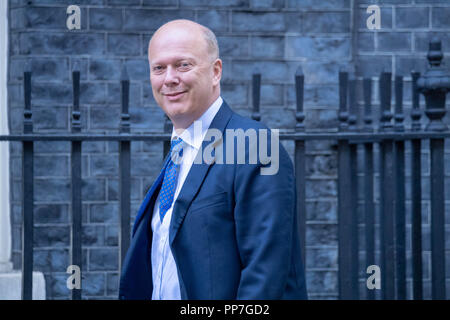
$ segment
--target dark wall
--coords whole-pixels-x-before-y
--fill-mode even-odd
[[[153,99],[148,75],[147,46],[153,32],[162,24],[176,18],[192,19],[209,27],[217,34],[223,66],[222,95],[236,111],[244,115],[251,115],[251,76],[256,67],[262,73],[261,104],[261,120],[273,128],[289,129],[295,126],[294,74],[300,65],[305,75],[306,130],[326,130],[337,126],[338,92],[338,71],[352,62],[358,74],[376,78],[384,68],[408,77],[411,69],[425,71],[427,43],[432,33],[440,35],[446,55],[450,54],[450,5],[448,1],[395,0],[387,1],[315,0],[233,0],[229,1],[181,0],[77,0],[10,0],[9,110],[11,133],[21,133],[23,125],[23,66],[28,62],[33,72],[32,102],[34,130],[38,132],[69,132],[72,97],[71,71],[76,64],[81,72],[81,122],[83,132],[117,132],[120,119],[120,70],[126,65],[131,81],[130,100],[131,126],[133,132],[162,131],[164,115]],[[117,143],[101,142],[83,143],[83,294],[85,298],[115,298],[117,294],[118,240],[118,149]],[[48,299],[66,299],[70,294],[66,286],[70,239],[70,144],[65,142],[37,142],[35,146],[35,269],[45,273]],[[307,144],[307,269],[308,288],[311,298],[333,299],[337,297],[337,185],[336,154],[331,140]],[[133,219],[146,190],[159,172],[162,158],[162,143],[134,142],[132,146],[132,209]],[[16,270],[21,268],[21,144],[11,143],[11,201],[13,232],[13,260]],[[69,31],[66,27],[66,7],[75,3],[81,7],[81,29]],[[368,30],[366,7],[377,3],[381,8],[381,30]],[[410,110],[410,87],[405,83],[405,110],[407,124]],[[429,255],[425,254],[424,272],[429,275]],[[289,152],[293,154],[293,143],[285,142]],[[365,285],[365,268],[361,273],[361,286]],[[378,111],[376,90],[374,96],[374,112]],[[424,213],[428,216],[429,206],[426,200]],[[424,229],[424,236],[429,235],[429,227]],[[424,174],[430,174],[425,163]]]

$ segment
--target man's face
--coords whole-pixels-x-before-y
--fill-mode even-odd
[[[215,93],[220,80],[221,70],[221,62],[218,58],[215,62],[208,53],[206,43],[200,31],[178,28],[163,30],[155,35],[150,44],[149,49],[150,77],[154,98],[158,104],[174,123],[186,127],[203,114],[203,113],[215,99]],[[218,71],[218,63],[220,68]]]

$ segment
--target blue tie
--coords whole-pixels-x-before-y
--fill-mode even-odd
[[[169,159],[165,168],[164,177],[162,185],[160,192],[160,202],[159,206],[160,218],[161,224],[167,211],[168,211],[172,204],[177,183],[177,178],[182,155],[182,144],[179,144],[183,141],[180,137],[171,141],[171,146],[169,154]]]

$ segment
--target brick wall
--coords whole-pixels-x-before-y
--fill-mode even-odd
[[[411,71],[415,70],[424,73],[427,67],[426,57],[429,41],[434,34],[441,39],[444,55],[444,61],[448,69],[450,58],[450,2],[435,0],[381,0],[377,1],[361,0],[358,6],[358,13],[360,17],[367,17],[366,9],[369,4],[378,4],[381,9],[381,29],[375,32],[367,29],[365,19],[360,19],[358,25],[358,40],[356,66],[357,71],[362,75],[372,77],[376,82],[380,72],[384,70],[392,71],[393,75],[400,75],[404,77],[404,106],[405,124],[409,129],[411,122]],[[430,203],[430,156],[428,140],[422,143],[422,192],[424,201],[422,203],[423,238],[422,243],[423,252],[424,298],[431,299],[431,272],[430,229],[431,220]],[[411,300],[412,294],[411,221],[411,157],[410,144],[406,143],[406,195],[407,277],[407,298]],[[446,164],[450,163],[450,144],[447,138],[445,146],[445,185],[446,191],[445,214],[449,218],[450,210],[450,167]],[[450,293],[449,269],[450,263],[450,251],[446,250],[446,260],[447,298]],[[379,103],[377,86],[374,85],[375,100],[373,112],[379,117]],[[360,237],[364,237],[364,225],[360,224]],[[450,239],[450,230],[446,224],[446,240]],[[450,124],[450,117],[448,111],[443,121]],[[423,113],[421,121],[424,125],[429,121]],[[360,252],[361,263],[364,263],[364,253]],[[365,282],[361,280],[361,293],[365,287]],[[421,95],[421,106],[423,111],[425,104]],[[364,169],[362,165],[359,169],[360,176]],[[379,211],[379,202],[376,201],[377,211]],[[450,104],[447,98],[447,111]],[[379,155],[375,149],[375,158]],[[364,270],[361,270],[361,276],[364,276]],[[362,104],[362,95],[359,100]],[[362,250],[365,244],[361,243]],[[377,242],[377,250],[380,244]]]
[[[131,128],[133,132],[162,131],[164,115],[153,99],[148,78],[147,45],[152,34],[161,24],[176,18],[192,19],[209,27],[217,34],[223,66],[222,95],[236,111],[248,117],[251,113],[251,76],[256,67],[262,74],[261,107],[262,121],[274,128],[293,128],[295,124],[294,73],[301,65],[305,75],[306,130],[326,130],[337,126],[338,92],[338,70],[353,61],[359,73],[376,78],[383,68],[402,71],[408,77],[411,68],[424,68],[428,37],[433,30],[440,34],[447,54],[450,49],[450,24],[446,18],[450,12],[450,5],[445,1],[360,1],[356,7],[352,0],[215,0],[131,0],[59,0],[10,0],[9,119],[11,133],[20,133],[22,129],[23,107],[22,73],[25,62],[29,62],[33,72],[33,118],[35,132],[68,132],[70,128],[71,88],[71,70],[76,65],[81,69],[81,129],[86,132],[117,132],[120,116],[119,81],[121,68],[125,65],[131,78],[130,99]],[[116,298],[118,277],[118,145],[111,142],[90,142],[83,144],[83,296],[89,299]],[[70,144],[65,142],[36,142],[35,147],[35,269],[45,273],[48,299],[67,299],[70,293],[66,286],[70,239]],[[337,160],[333,141],[307,142],[307,275],[310,298],[335,299],[337,295]],[[147,189],[159,172],[162,158],[162,143],[133,142],[132,147],[132,221]],[[14,267],[19,269],[21,265],[21,144],[11,143],[13,251]],[[378,3],[381,7],[382,30],[372,31],[365,28],[366,6]],[[66,27],[66,7],[77,3],[81,9],[81,30],[68,31]],[[289,152],[293,155],[293,142],[284,142]],[[363,287],[365,272],[361,270],[361,283]],[[357,28],[352,27],[355,20],[359,22]]]

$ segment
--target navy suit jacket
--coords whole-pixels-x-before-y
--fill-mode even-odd
[[[292,162],[284,147],[279,143],[279,172],[273,175],[260,175],[260,168],[265,164],[249,164],[247,147],[245,164],[226,164],[212,163],[193,164],[174,204],[169,233],[170,245],[177,267],[182,299],[307,299],[306,285],[297,229],[295,177]],[[161,173],[148,192],[137,215],[132,232],[132,239],[123,266],[120,280],[119,299],[152,299],[151,243],[152,239],[151,220],[153,209],[163,178]],[[210,126],[223,132],[223,145],[225,154],[225,129],[269,129],[261,123],[241,116],[232,111],[224,101]],[[212,142],[204,140],[202,150]]]

